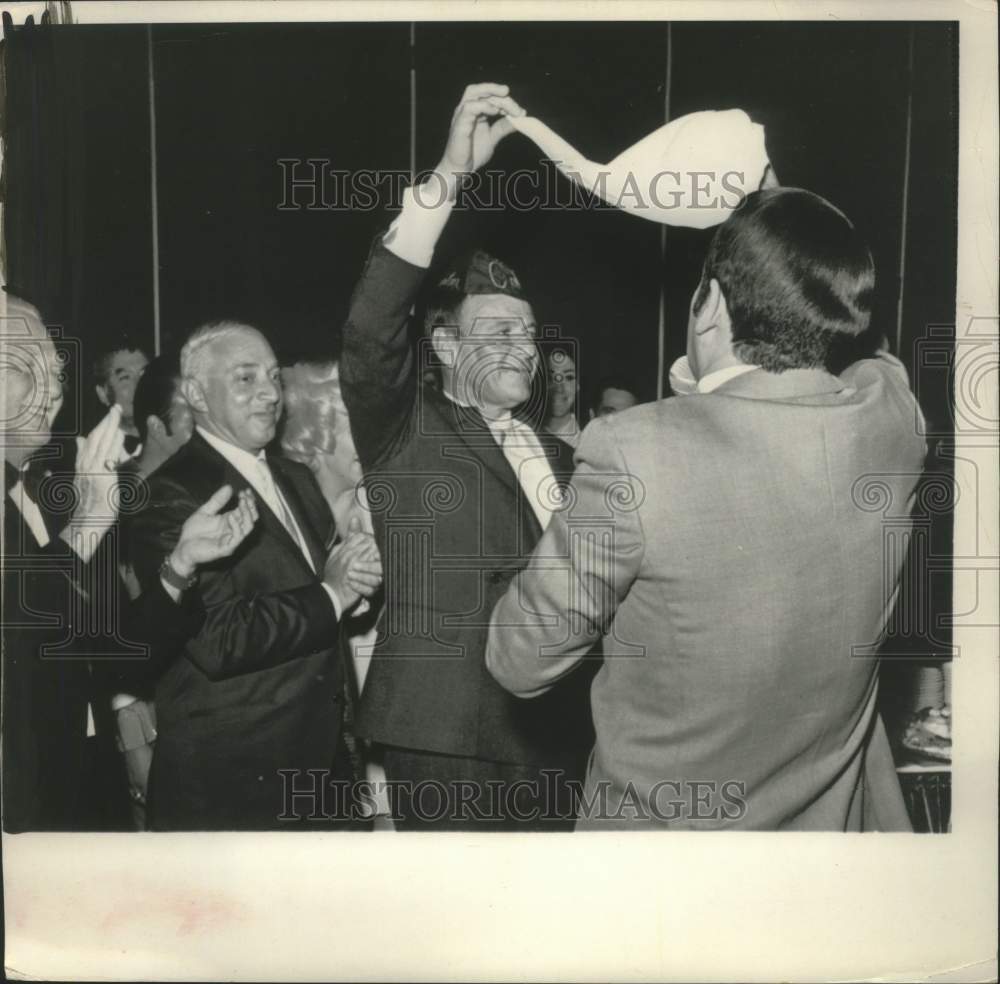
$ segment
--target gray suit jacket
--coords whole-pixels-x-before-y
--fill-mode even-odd
[[[605,662],[591,690],[596,739],[578,826],[635,826],[637,821],[674,827],[826,830],[909,829],[884,730],[876,712],[877,662],[873,655],[887,618],[905,549],[900,550],[925,452],[918,410],[900,362],[885,356],[857,363],[839,378],[815,369],[772,374],[759,369],[726,382],[718,390],[638,407],[588,426],[579,445],[570,504],[552,521],[527,570],[516,578],[494,611],[486,662],[498,682],[523,697],[537,695],[574,669],[595,638],[604,634]]]

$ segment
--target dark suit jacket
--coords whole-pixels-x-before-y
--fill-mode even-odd
[[[153,649],[175,645],[179,637],[197,627],[199,616],[194,606],[174,604],[157,580],[137,605],[118,605],[109,599],[108,591],[116,592],[117,601],[124,601],[112,557],[103,549],[85,566],[49,525],[50,543],[42,548],[16,507],[8,499],[4,511],[3,604],[3,818],[6,831],[79,829],[92,821],[92,812],[85,770],[87,751],[87,703],[91,702],[99,726],[107,695],[92,675],[90,659],[101,650],[106,639],[94,631],[108,611],[115,612],[116,638],[134,644],[154,643]],[[5,494],[18,478],[9,465],[5,469]]]
[[[838,378],[820,370],[752,371],[725,382],[714,392],[667,399],[594,421],[578,446],[571,508],[555,516],[531,565],[518,577],[495,610],[487,659],[498,680],[524,697],[543,692],[574,668],[595,637],[604,631],[606,659],[592,690],[597,739],[583,802],[607,791],[607,810],[582,814],[577,828],[648,824],[695,829],[901,830],[909,827],[883,724],[876,713],[877,645],[891,609],[925,451],[917,406],[899,361],[884,356],[858,362]],[[605,529],[600,549],[579,549],[583,536]]]
[[[338,627],[334,608],[320,581],[279,519],[258,499],[260,522],[233,556],[202,569],[193,592],[204,609],[204,622],[159,678],[155,690],[158,736],[150,778],[151,825],[157,829],[282,829],[284,780],[278,771],[332,768],[343,722],[343,665],[337,654]],[[240,490],[248,484],[232,465],[196,433],[189,443],[149,478],[150,502],[130,523],[129,537],[133,565],[144,592],[155,581],[162,559],[172,548],[187,517],[225,482]],[[269,456],[272,472],[308,543],[315,569],[322,574],[325,558],[335,536],[333,517],[308,468],[294,462]],[[302,775],[293,782],[300,789],[311,781]]]
[[[418,385],[415,360],[408,336],[407,316],[425,272],[400,259],[377,242],[355,293],[344,333],[340,377],[384,563],[386,608],[358,715],[358,732],[384,744],[493,761],[566,767],[588,750],[592,734],[584,673],[539,701],[521,701],[507,694],[485,671],[484,654],[490,611],[515,572],[523,567],[540,535],[540,527],[513,471],[478,412],[454,404],[431,387]],[[552,436],[538,435],[555,473],[566,478],[572,470],[571,448]]]

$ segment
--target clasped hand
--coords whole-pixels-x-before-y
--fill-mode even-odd
[[[382,582],[383,572],[381,560],[373,535],[363,532],[357,519],[352,519],[347,536],[333,548],[326,562],[323,581],[335,591],[345,611],[351,608],[362,598],[369,598],[377,591]]]
[[[490,160],[498,143],[514,129],[508,117],[526,115],[524,110],[509,96],[509,89],[505,84],[481,83],[468,86],[454,112],[448,139],[443,156],[435,170],[447,183],[452,195],[464,176],[480,168]]]

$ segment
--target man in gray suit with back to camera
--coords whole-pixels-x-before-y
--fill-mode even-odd
[[[689,395],[637,407],[591,423],[580,442],[568,509],[553,518],[527,569],[517,576],[494,610],[486,661],[494,677],[511,692],[533,699],[576,668],[595,639],[604,636],[606,658],[591,695],[596,739],[576,827],[799,830],[907,830],[909,825],[884,729],[876,710],[878,662],[873,655],[896,593],[900,561],[885,552],[882,508],[872,509],[863,488],[873,480],[891,492],[894,516],[907,518],[925,454],[917,406],[902,365],[884,350],[848,363],[867,337],[875,275],[871,253],[849,220],[821,197],[801,189],[779,188],[755,192],[715,233],[690,307],[687,348]]]

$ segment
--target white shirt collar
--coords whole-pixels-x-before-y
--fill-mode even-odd
[[[472,405],[460,402],[447,388],[441,390],[444,396],[451,402],[457,405],[470,409],[476,409],[491,431],[514,429],[516,419],[509,409],[501,412],[496,416],[488,416],[480,410]]]
[[[728,381],[749,372],[756,370],[759,366],[748,364],[740,364],[717,370],[707,374],[699,379],[697,383],[697,392],[705,394],[713,391]]]
[[[196,431],[214,448],[227,459],[240,474],[255,486],[258,480],[258,462],[262,460],[266,463],[267,459],[263,449],[255,454],[239,447],[209,432],[197,424]]]

